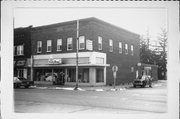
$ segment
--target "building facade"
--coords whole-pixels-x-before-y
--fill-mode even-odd
[[[18,28],[14,29],[14,75],[15,77],[19,77],[30,78],[30,70],[31,64],[30,60],[31,56],[31,30],[32,26],[28,26],[30,27]]]
[[[116,84],[132,82],[136,75],[134,69],[135,65],[139,62],[139,35],[136,34],[103,21],[96,18],[88,18],[79,20],[79,31],[78,56],[79,72],[78,77],[80,85],[88,85],[92,86],[97,85],[109,85],[113,84],[113,79],[112,66],[116,65],[118,66],[117,79]],[[46,82],[50,82],[54,81],[58,79],[63,81],[65,85],[71,85],[75,84],[76,80],[76,68],[76,54],[77,26],[77,20],[67,22],[37,27],[32,28],[31,33],[31,49],[32,60],[33,80],[36,81]]]

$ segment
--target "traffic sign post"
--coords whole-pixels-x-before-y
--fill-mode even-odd
[[[116,80],[116,72],[118,71],[118,67],[116,65],[112,67],[113,74],[114,82],[114,88],[115,90]]]

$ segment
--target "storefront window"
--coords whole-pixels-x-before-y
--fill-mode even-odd
[[[76,82],[76,70],[74,69],[68,69],[67,80],[67,82]]]
[[[62,69],[37,69],[36,68],[35,73],[34,81],[45,81],[50,82],[58,80],[64,80],[64,70]]]
[[[103,69],[96,69],[96,80],[97,84],[99,82],[104,82],[104,74]]]
[[[89,69],[79,69],[78,74],[78,79],[80,83],[89,83]],[[68,82],[76,82],[76,69],[68,69],[67,83]]]

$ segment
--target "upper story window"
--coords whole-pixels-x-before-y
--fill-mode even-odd
[[[127,56],[128,52],[128,44],[125,44],[125,53]]]
[[[57,39],[57,51],[62,51],[62,39]]]
[[[80,50],[85,49],[85,36],[80,36],[79,39],[79,48]]]
[[[131,54],[133,57],[134,53],[134,49],[132,44],[131,46]]]
[[[98,50],[102,50],[102,37],[98,36]]]
[[[18,55],[17,54],[17,46],[14,46],[14,56]]]
[[[24,55],[24,45],[18,45],[17,48],[17,55]]]
[[[47,40],[47,52],[51,52],[52,48],[52,41],[51,40]]]
[[[67,50],[72,50],[73,48],[73,38],[68,38],[67,41]]]
[[[122,53],[122,42],[119,42],[119,53],[123,54]]]
[[[37,53],[42,53],[42,41],[37,41]]]
[[[109,51],[112,52],[113,52],[113,40],[110,39],[109,42]]]

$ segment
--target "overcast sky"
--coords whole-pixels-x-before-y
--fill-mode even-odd
[[[151,39],[155,40],[157,36],[158,33],[160,33],[160,27],[167,28],[167,11],[166,9],[162,9],[156,8],[158,9],[146,8],[133,8],[135,9],[129,8],[42,8],[16,8],[14,11],[14,24],[15,28],[20,27],[26,27],[30,25],[37,26],[39,26],[51,24],[74,20],[78,19],[91,17],[95,17],[104,21],[115,25],[128,30],[132,32],[136,33],[140,35],[146,34],[149,28],[149,32]]]

